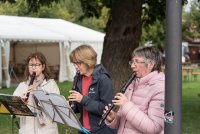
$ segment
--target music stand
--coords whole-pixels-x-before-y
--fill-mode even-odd
[[[58,94],[52,93],[47,93],[41,90],[36,90],[32,92],[38,106],[42,106],[41,107],[45,114],[49,116],[52,120],[52,121],[69,126],[87,134],[90,132],[84,128],[76,117],[75,113],[73,111],[66,100],[64,96]]]
[[[14,115],[27,116],[35,116],[35,115],[21,99],[19,96],[17,96],[6,94],[0,94],[0,114],[7,114],[12,115],[16,116]]]

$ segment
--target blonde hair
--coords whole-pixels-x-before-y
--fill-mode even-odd
[[[84,44],[80,46],[73,50],[70,54],[70,62],[75,63],[82,63],[86,64],[89,68],[94,68],[96,64],[97,60],[97,54],[93,48],[90,45]]]

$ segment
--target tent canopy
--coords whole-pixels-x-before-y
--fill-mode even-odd
[[[0,15],[0,39],[17,40],[25,40],[32,41],[30,40],[45,41],[51,41],[55,42],[59,41],[66,41],[87,42],[102,42],[104,38],[105,34],[100,32],[95,31],[91,29],[60,19],[54,19],[38,18],[22,17],[12,16],[8,16]]]
[[[1,53],[0,60],[0,75],[0,87],[5,85],[6,87],[10,87],[9,65],[10,53],[10,48],[11,42],[15,41],[20,42],[27,42],[27,45],[35,44],[29,42],[35,42],[48,44],[48,42],[53,43],[57,43],[59,47],[59,81],[62,82],[66,80],[73,80],[73,76],[75,75],[75,70],[71,66],[69,62],[69,54],[73,49],[82,44],[88,44],[92,46],[96,51],[98,55],[97,59],[97,63],[100,63],[100,60],[103,48],[103,42],[105,34],[73,23],[60,19],[56,19],[36,18],[26,17],[10,16],[0,15],[0,55]],[[48,45],[46,45],[46,46],[48,50]],[[47,56],[47,60],[49,60],[48,58]]]

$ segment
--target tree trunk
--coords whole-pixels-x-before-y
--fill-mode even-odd
[[[107,24],[106,31],[106,35],[104,40],[104,44],[102,58],[102,63],[108,71],[110,73],[113,84],[113,86],[115,90],[119,90],[124,84],[126,82],[132,71],[130,66],[128,62],[131,58],[131,54],[134,49],[139,46],[139,42],[141,34],[141,27],[142,23],[141,22],[142,4],[142,0],[113,0],[112,2],[111,13]]]

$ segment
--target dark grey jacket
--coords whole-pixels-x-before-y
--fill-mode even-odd
[[[116,132],[115,130],[108,128],[103,122],[102,126],[98,126],[98,122],[99,122],[102,116],[105,105],[106,105],[112,102],[113,96],[112,82],[111,82],[109,74],[103,66],[104,65],[99,64],[98,66],[97,64],[92,75],[93,77],[92,83],[89,88],[88,92],[88,96],[84,96],[81,102],[79,103],[76,102],[74,107],[73,108],[74,112],[76,113],[80,113],[80,121],[83,125],[83,115],[82,117],[83,106],[87,109],[89,117],[90,125],[92,134],[115,134]],[[76,90],[82,94],[82,76],[79,76],[77,81]]]

